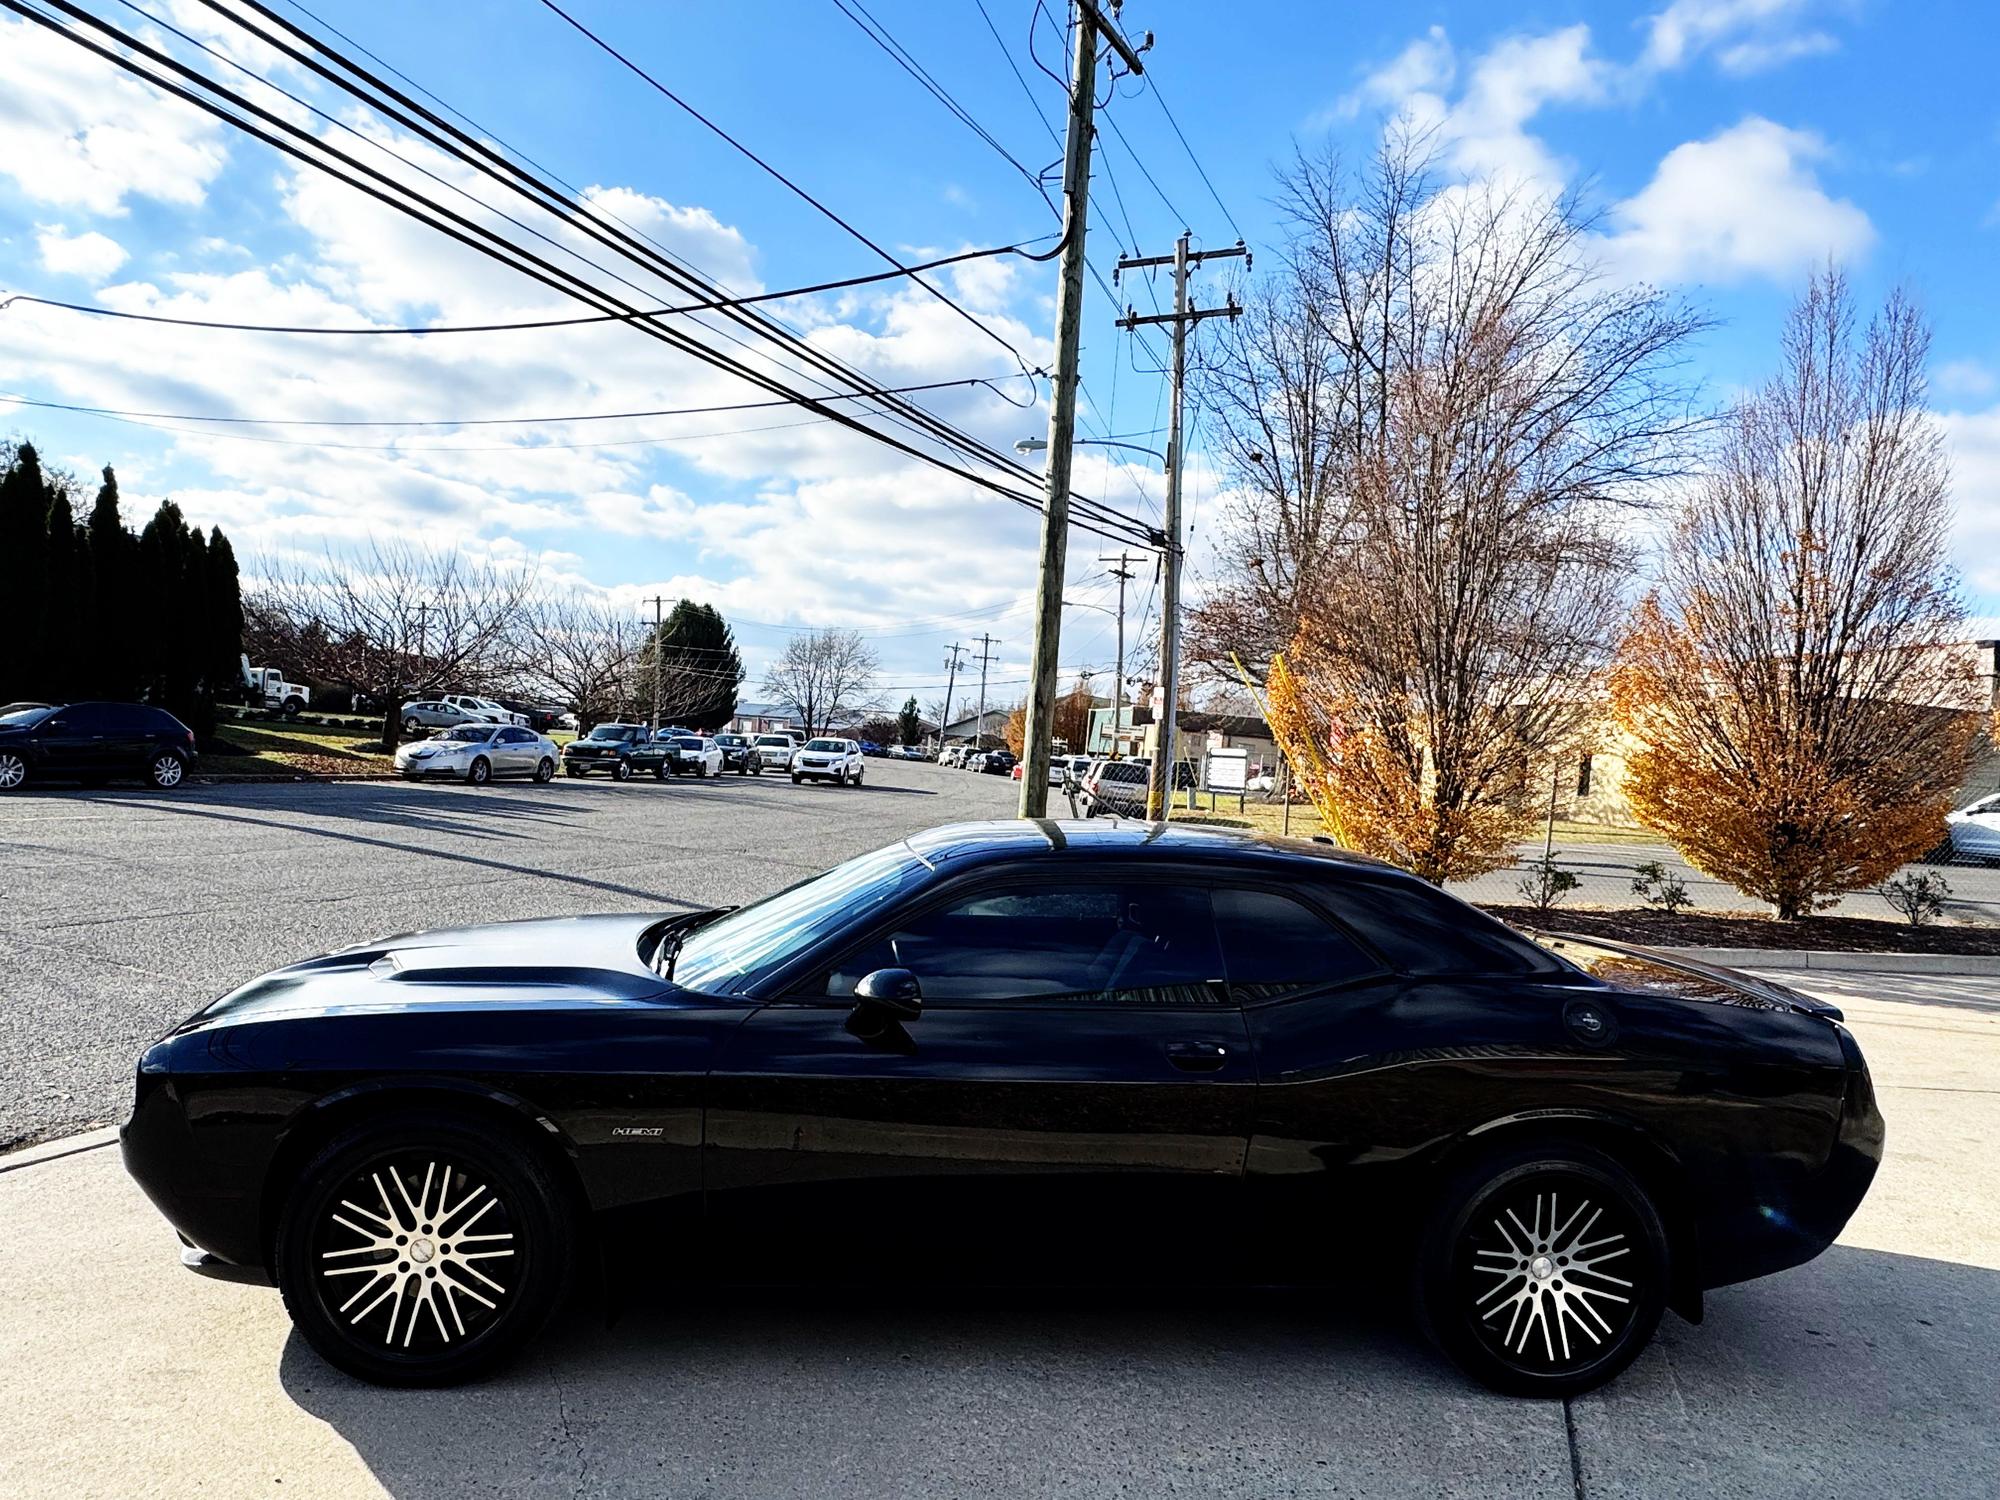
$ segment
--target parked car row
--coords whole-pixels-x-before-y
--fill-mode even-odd
[[[1019,759],[1006,749],[982,750],[973,746],[950,746],[939,754],[939,765],[1003,776],[1010,775]]]
[[[795,784],[808,780],[827,780],[844,786],[863,784],[863,753],[858,742],[842,737],[822,737],[802,742],[788,733],[772,733],[751,737],[729,732],[709,737],[678,728],[663,729],[656,734],[643,724],[610,723],[599,725],[561,750],[561,765],[567,776],[579,777],[601,771],[620,781],[646,771],[663,781],[668,775],[719,776],[731,771],[739,775],[760,776],[767,770],[788,773]]]

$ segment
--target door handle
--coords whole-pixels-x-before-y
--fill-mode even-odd
[[[1187,1041],[1167,1044],[1165,1049],[1170,1062],[1179,1069],[1190,1072],[1212,1072],[1220,1070],[1226,1062],[1228,1050],[1224,1044],[1212,1041]]]

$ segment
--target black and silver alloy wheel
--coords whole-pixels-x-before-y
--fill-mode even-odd
[[[1432,1222],[1420,1261],[1422,1311],[1436,1340],[1471,1374],[1498,1390],[1554,1398],[1591,1389],[1621,1372],[1650,1339],[1663,1309],[1668,1271],[1667,1245],[1660,1219],[1641,1187],[1617,1163],[1588,1151],[1563,1149],[1496,1162],[1460,1181]]]
[[[169,751],[158,754],[149,765],[148,776],[152,785],[160,789],[170,789],[179,785],[183,778],[185,767],[184,762],[178,754]]]
[[[545,757],[539,762],[534,779],[538,783],[546,784],[553,779],[555,772],[555,761],[551,758]]]
[[[28,768],[24,757],[11,751],[0,751],[0,791],[10,791],[18,789],[26,783],[28,776]]]
[[[491,765],[484,757],[474,758],[468,770],[467,779],[470,784],[476,786],[484,786],[491,778]]]
[[[572,1232],[563,1196],[531,1153],[514,1148],[488,1130],[444,1117],[412,1116],[353,1132],[331,1144],[308,1168],[287,1204],[279,1232],[277,1270],[286,1305],[302,1335],[331,1364],[361,1378],[390,1385],[446,1384],[482,1373],[538,1331],[555,1305],[567,1275]]]
[[[320,1300],[335,1321],[343,1319],[356,1337],[373,1338],[379,1329],[385,1349],[424,1352],[475,1337],[500,1311],[516,1278],[508,1262],[522,1257],[505,1200],[459,1162],[412,1157],[392,1158],[351,1178],[337,1205],[325,1211],[315,1240]]]

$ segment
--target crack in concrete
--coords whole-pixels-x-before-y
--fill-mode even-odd
[[[1562,1401],[1574,1494],[1577,1500],[1585,1500],[1586,1493],[1572,1399],[1565,1397]]]
[[[562,1435],[573,1454],[577,1464],[577,1476],[572,1492],[572,1500],[581,1500],[587,1490],[590,1462],[587,1452],[571,1426],[567,1409],[566,1392],[552,1360],[547,1366],[549,1377],[558,1401],[558,1420]]]

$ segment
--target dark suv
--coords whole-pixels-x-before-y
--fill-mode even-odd
[[[197,758],[194,733],[162,708],[127,703],[81,702],[51,707],[36,707],[0,714],[0,792],[18,790],[31,781],[44,778],[95,782],[120,777],[138,777],[163,790],[179,786]]]

